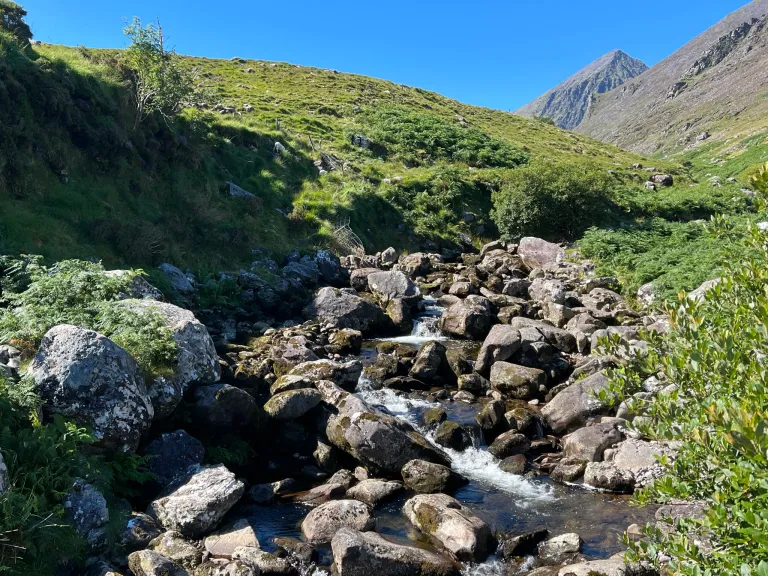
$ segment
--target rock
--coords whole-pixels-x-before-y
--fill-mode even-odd
[[[643,304],[648,305],[653,303],[655,299],[655,291],[653,282],[649,282],[642,285],[638,290],[636,294],[637,300]]]
[[[120,572],[111,565],[105,561],[100,560],[89,566],[82,574],[82,576],[123,576]],[[127,565],[127,556],[124,563]]]
[[[288,559],[280,557],[274,554],[262,550],[257,547],[249,546],[244,546],[236,549],[233,554],[233,559],[240,561],[254,569],[256,574],[263,576],[298,576],[298,570],[292,566]]]
[[[397,251],[392,247],[390,247],[381,252],[380,259],[382,265],[386,267],[390,267],[397,263],[398,256]]]
[[[564,450],[563,451],[566,457],[572,458],[589,462],[598,462],[602,460],[605,449],[621,441],[622,435],[614,424],[599,424],[592,426],[588,426],[577,430],[566,437],[563,443]]]
[[[531,299],[540,302],[544,302],[558,304],[565,304],[565,299],[566,289],[564,283],[559,280],[550,280],[542,278],[536,278],[531,284],[528,289]]]
[[[651,567],[643,563],[637,564],[638,563],[627,564],[624,559],[624,553],[621,553],[604,560],[593,560],[567,566],[562,568],[557,572],[557,576],[658,576],[659,573]]]
[[[157,552],[149,550],[143,550],[129,555],[129,568],[134,576],[189,576],[188,572],[168,558]]]
[[[439,425],[434,434],[434,441],[441,446],[458,451],[462,451],[473,445],[472,439],[464,428],[455,422],[449,421],[445,421]]]
[[[720,278],[717,278],[703,282],[698,288],[693,290],[687,294],[688,299],[695,301],[699,301],[703,300],[706,294],[713,288],[723,280]]]
[[[104,272],[105,276],[115,278],[121,278],[128,275],[132,276],[131,282],[126,292],[118,295],[118,299],[139,299],[162,300],[164,295],[158,289],[153,286],[141,275],[128,270],[111,270]],[[0,364],[2,360],[0,357]]]
[[[476,416],[476,420],[482,429],[486,434],[486,438],[494,438],[500,433],[504,431],[508,428],[508,424],[505,418],[505,405],[502,401],[495,400],[487,404],[480,410]]]
[[[260,428],[265,424],[266,418],[263,410],[249,394],[242,390],[228,384],[216,384],[208,386],[200,386],[195,390],[192,411],[195,425],[200,431],[212,429],[216,431],[224,432]]]
[[[566,325],[566,330],[573,332],[579,331],[589,336],[590,335],[599,330],[603,330],[607,328],[606,324],[600,320],[596,319],[590,314],[585,312],[577,315],[570,319]]]
[[[644,185],[644,189],[647,190],[651,191],[655,191],[657,188],[655,183],[651,181],[647,181]]]
[[[440,318],[439,327],[445,333],[461,338],[479,340],[485,338],[489,331],[493,320],[490,303],[487,299],[477,296],[469,296],[465,299],[450,306]]]
[[[167,263],[164,263],[156,268],[166,276],[173,290],[182,295],[188,294],[194,291],[194,287],[190,281],[179,268]]]
[[[276,496],[280,496],[289,493],[298,491],[298,483],[293,479],[287,478],[282,480],[270,483],[259,484],[252,486],[249,492],[249,496],[252,501],[261,504],[271,502]]]
[[[403,489],[403,484],[396,481],[389,481],[377,479],[365,479],[347,491],[347,497],[363,502],[373,507],[386,500],[396,493]]]
[[[483,396],[490,388],[490,382],[478,373],[473,373],[471,374],[465,374],[458,377],[458,389],[461,391],[466,391],[478,396]]]
[[[258,569],[254,568],[239,560],[232,561],[220,560],[210,560],[198,567],[194,572],[194,576],[260,576]]]
[[[284,278],[291,280],[309,288],[316,286],[320,278],[320,271],[316,262],[308,256],[304,256],[298,261],[289,262],[282,270],[282,274]]]
[[[275,395],[264,405],[264,409],[271,418],[278,420],[294,420],[304,415],[320,403],[322,399],[321,393],[314,389],[298,389],[279,393]]]
[[[536,237],[525,237],[520,240],[517,251],[523,262],[529,269],[539,268],[543,268],[549,265],[557,263],[563,260],[565,256],[565,251],[559,246]]]
[[[321,381],[330,381],[335,383],[344,390],[351,391],[355,389],[362,373],[362,363],[358,360],[354,360],[347,362],[334,362],[327,360],[316,360],[318,361],[306,362],[295,367],[287,374],[291,376],[299,376],[314,382]]]
[[[314,388],[313,382],[309,379],[302,376],[285,374],[287,375],[280,376],[275,383],[270,386],[270,395],[275,395],[282,392],[307,388]]]
[[[421,346],[409,374],[409,376],[427,383],[433,383],[441,385],[446,385],[455,379],[455,375],[451,372],[446,355],[446,347],[437,341],[428,342]]]
[[[313,301],[304,311],[306,318],[316,318],[337,328],[349,328],[360,331],[366,336],[378,330],[383,331],[391,330],[392,324],[382,309],[358,296],[349,292],[330,287],[319,289]]]
[[[326,347],[326,350],[331,353],[343,355],[354,355],[359,354],[362,346],[363,338],[361,331],[344,328],[333,333],[329,338],[329,343]]]
[[[460,281],[452,284],[448,291],[449,294],[457,296],[463,298],[469,295],[472,290],[472,286],[470,282],[466,281]]]
[[[161,554],[185,569],[192,570],[201,564],[203,556],[203,552],[192,543],[184,538],[183,535],[176,531],[167,531],[152,540],[148,545],[148,549]]]
[[[80,425],[91,429],[101,445],[108,449],[129,452],[135,450],[141,437],[149,428],[154,412],[141,370],[135,360],[122,348],[101,334],[69,325],[59,325],[49,330],[43,338],[39,349],[27,370],[34,383],[35,389],[45,403],[45,409],[73,419]]]
[[[529,280],[520,278],[514,278],[506,282],[502,290],[502,294],[527,300],[530,296],[529,293],[529,289],[532,283]]]
[[[63,503],[66,517],[73,526],[78,535],[84,539],[90,553],[97,553],[104,550],[107,545],[107,527],[109,520],[109,513],[106,500],[100,491],[92,485],[81,479],[76,480],[71,490],[67,495]]]
[[[487,376],[494,362],[501,361],[506,361],[516,353],[520,347],[521,343],[519,330],[506,325],[497,325],[492,327],[484,341],[475,364],[475,371],[479,373]]]
[[[198,537],[210,532],[220,521],[226,513],[241,497],[245,489],[244,484],[236,479],[234,475],[224,465],[206,466],[191,466],[186,477],[171,484],[163,496],[153,501],[149,507],[149,512],[167,529],[176,530],[187,536]]]
[[[346,493],[346,488],[341,484],[329,482],[299,494],[293,497],[294,501],[311,506],[315,506],[326,503],[331,500],[343,498]]]
[[[338,454],[337,449],[319,440],[318,439],[316,450],[312,453],[318,466],[323,470],[327,472],[331,472],[336,469],[336,465],[338,460]]]
[[[374,574],[381,576],[459,576],[459,567],[452,562],[432,552],[415,547],[392,543],[374,532],[361,532],[348,528],[342,528],[336,533],[331,543],[334,561],[339,576],[370,576]]]
[[[571,353],[576,352],[577,346],[575,337],[567,331],[556,327],[545,322],[521,317],[516,317],[511,320],[509,325],[511,328],[520,330],[522,347],[525,348],[526,344],[534,340],[524,333],[526,328],[532,328],[541,335],[546,342],[556,349],[566,353]]]
[[[232,525],[221,529],[205,538],[204,543],[205,550],[212,556],[216,558],[223,558],[232,559],[235,551],[238,548],[248,546],[259,548],[260,544],[257,537],[254,529],[246,519],[240,519]]]
[[[512,474],[521,475],[525,473],[527,464],[527,460],[525,456],[521,454],[517,454],[503,459],[500,463],[499,466],[502,471]]]
[[[296,538],[286,537],[279,538],[272,538],[278,555],[292,558],[302,563],[308,564],[312,562],[316,555],[314,548],[310,545]]]
[[[567,533],[559,535],[540,543],[538,547],[538,551],[539,557],[551,562],[556,563],[562,562],[569,555],[579,553],[584,542],[579,535],[575,533]]]
[[[202,463],[204,458],[204,448],[201,442],[182,430],[163,434],[148,444],[143,454],[148,457],[147,470],[156,476],[160,486],[167,486],[179,475],[185,473],[190,466]]]
[[[666,469],[658,460],[664,456],[673,461],[676,451],[662,442],[652,442],[629,438],[620,443],[611,451],[610,458],[605,458],[620,469],[632,472],[637,487],[643,487],[653,480],[662,476]]]
[[[370,291],[384,304],[394,299],[401,299],[414,304],[420,297],[420,293],[419,289],[403,272],[397,271],[379,271],[368,275],[368,286]]]
[[[550,474],[552,480],[559,483],[563,483],[574,482],[583,476],[587,463],[584,461],[571,458],[563,458],[555,467]]]
[[[327,250],[318,250],[314,257],[314,261],[319,271],[320,277],[324,282],[331,286],[338,287],[342,287],[348,285],[348,276],[346,270],[342,269],[339,257]]]
[[[544,371],[502,361],[498,361],[491,367],[490,381],[492,388],[511,398],[529,400],[538,396],[540,387],[546,384],[547,379]]]
[[[674,180],[671,175],[663,174],[654,174],[650,179],[653,183],[658,184],[662,186],[667,187],[673,186]]]
[[[10,478],[7,466],[4,461],[2,454],[0,452],[0,496],[6,493],[10,488]]]
[[[488,452],[497,458],[502,459],[519,454],[526,454],[530,448],[531,444],[530,440],[524,435],[515,430],[511,430],[498,436],[488,448]]]
[[[302,523],[301,529],[303,534],[310,543],[325,543],[330,542],[338,530],[345,526],[360,531],[372,530],[374,524],[370,509],[366,504],[357,500],[337,500],[328,502],[310,511]]]
[[[634,489],[635,483],[634,475],[630,471],[621,469],[609,462],[589,462],[584,473],[584,483],[597,489],[616,493],[632,493]]]
[[[149,384],[148,389],[155,411],[155,418],[163,418],[171,414],[178,405],[189,386],[195,384],[212,384],[219,381],[221,373],[219,359],[212,341],[205,326],[189,311],[170,304],[148,300],[125,300],[120,305],[134,312],[144,315],[151,314],[156,316],[171,332],[172,337],[178,348],[178,356],[172,374],[158,376]]]
[[[429,462],[422,460],[413,460],[404,465],[401,472],[405,487],[416,492],[427,494],[439,492],[452,492],[466,484],[467,480],[446,466]]]
[[[398,268],[411,278],[415,278],[419,276],[424,276],[432,270],[432,262],[426,254],[420,253],[415,253],[401,256],[398,263]]]
[[[601,371],[570,385],[561,391],[542,409],[541,413],[555,433],[560,434],[584,424],[587,418],[600,413],[607,408],[595,395],[599,390],[608,388],[609,382],[604,373]]]
[[[444,494],[425,494],[415,496],[407,501],[403,508],[404,514],[411,523],[459,561],[482,562],[494,551],[495,543],[489,526],[456,500]]]
[[[447,415],[445,411],[441,408],[433,408],[424,413],[424,423],[426,427],[431,428],[436,428],[439,424],[443,422],[447,419]]]
[[[352,271],[350,275],[350,286],[360,293],[368,290],[368,276],[372,274],[381,271],[377,268],[369,268],[358,268]]]
[[[544,529],[509,537],[504,537],[500,538],[497,552],[506,560],[516,557],[531,556],[536,554],[538,544],[545,540],[549,534],[548,530]]]
[[[386,313],[392,322],[397,332],[403,334],[409,334],[413,327],[413,322],[411,312],[411,307],[404,299],[397,299],[390,300],[386,308]]]

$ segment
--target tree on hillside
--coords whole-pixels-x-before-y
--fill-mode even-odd
[[[175,50],[166,48],[166,40],[160,23],[143,26],[141,20],[135,17],[131,23],[125,27],[124,32],[131,42],[125,53],[125,60],[132,73],[133,92],[136,110],[136,126],[153,113],[159,113],[166,120],[181,111],[194,91],[193,75],[181,66]]]
[[[29,43],[32,38],[32,32],[28,25],[24,20],[27,13],[21,6],[9,0],[0,0],[0,30],[9,33],[19,40],[24,44]]]

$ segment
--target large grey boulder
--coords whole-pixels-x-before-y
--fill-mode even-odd
[[[183,430],[178,430],[174,432],[164,433],[149,443],[144,450],[144,455],[148,457],[147,469],[156,476],[158,482],[163,487],[168,485],[178,476],[186,472],[192,466],[203,462],[205,452],[202,442],[191,436]]]
[[[255,575],[266,576],[298,576],[299,572],[293,566],[288,559],[265,551],[255,546],[241,546],[234,550],[232,557],[237,561],[241,562],[253,569]]]
[[[621,441],[622,435],[613,423],[603,423],[578,429],[566,437],[563,443],[564,453],[566,457],[589,462],[600,462],[603,458],[603,452],[611,446]]]
[[[540,333],[544,340],[556,349],[566,353],[572,353],[577,351],[577,344],[575,336],[567,331],[556,327],[548,323],[538,320],[534,320],[522,317],[516,317],[510,320],[509,327],[521,330],[521,341],[525,344],[522,332],[524,328],[531,328]]]
[[[195,429],[224,432],[248,429],[257,429],[263,427],[266,421],[266,416],[261,406],[246,392],[228,384],[215,384],[208,386],[199,386],[194,393],[194,404],[192,408]]]
[[[634,474],[630,471],[621,469],[609,462],[589,462],[584,473],[584,484],[600,490],[616,493],[632,493],[635,486]]]
[[[529,295],[532,300],[543,303],[565,304],[566,288],[563,282],[559,280],[551,279],[538,278],[533,280],[528,289]]]
[[[201,564],[203,557],[203,551],[180,533],[174,530],[169,530],[152,539],[147,548],[150,550],[160,553],[185,569],[192,570]]]
[[[294,420],[302,416],[319,404],[322,400],[321,393],[314,389],[299,389],[279,393],[275,395],[264,405],[264,409],[271,418],[278,420]]]
[[[397,271],[382,271],[369,274],[367,278],[369,290],[384,304],[395,299],[401,299],[413,304],[420,298],[420,293],[419,289],[403,272]]]
[[[549,424],[553,431],[558,434],[574,429],[584,424],[587,418],[605,411],[607,407],[600,401],[596,395],[599,391],[608,387],[609,381],[604,372],[600,371],[584,379],[571,384],[562,390],[542,409],[541,413]]]
[[[232,559],[237,548],[244,547],[254,547],[259,548],[260,546],[255,530],[247,519],[241,519],[231,525],[223,527],[206,537],[204,541],[205,550],[212,556],[216,558],[223,558]]]
[[[405,487],[416,492],[425,494],[441,492],[452,492],[466,484],[467,480],[446,466],[422,460],[411,460],[403,466],[401,472]]]
[[[317,318],[338,328],[349,328],[360,331],[366,335],[378,330],[389,330],[393,327],[391,321],[381,308],[371,303],[350,291],[327,287],[319,290],[312,301],[304,310],[305,316],[309,318]]]
[[[149,550],[145,550],[132,553],[128,558],[129,562],[129,568],[134,576],[190,576],[189,572],[165,556],[157,552]]]
[[[520,240],[517,252],[523,262],[529,269],[542,268],[559,262],[563,260],[565,256],[565,252],[559,245],[534,237],[525,237]]]
[[[155,418],[163,418],[169,415],[178,405],[189,386],[193,384],[212,384],[219,381],[221,374],[219,359],[212,340],[205,326],[189,311],[171,304],[147,300],[125,300],[119,304],[137,313],[156,315],[171,332],[172,337],[178,347],[178,356],[171,374],[158,376],[148,385],[149,391],[155,411]]]
[[[354,360],[347,362],[334,362],[324,359],[320,360],[302,363],[290,370],[288,376],[298,376],[314,382],[321,381],[330,381],[335,383],[343,389],[349,391],[353,391],[356,387],[363,369],[362,363],[358,360]]]
[[[345,495],[349,498],[361,501],[373,507],[386,500],[404,488],[401,482],[376,479],[364,479],[347,491]]]
[[[459,561],[482,562],[494,551],[495,543],[490,527],[455,499],[445,494],[426,494],[414,496],[406,502],[403,509],[404,514],[411,523]]]
[[[173,290],[183,295],[188,294],[194,291],[194,287],[190,281],[182,271],[177,267],[167,263],[162,263],[157,269],[164,274],[168,280]]]
[[[605,451],[604,458],[620,469],[630,471],[635,478],[636,487],[643,487],[653,480],[663,475],[666,470],[665,466],[660,463],[660,459],[666,457],[669,461],[674,460],[676,450],[665,443],[654,441],[647,441],[638,439],[628,438],[611,449]]]
[[[170,485],[163,496],[153,501],[149,507],[149,513],[158,519],[161,525],[167,529],[176,530],[188,537],[200,537],[213,530],[227,512],[242,497],[245,487],[224,465],[198,466],[190,467],[186,476]]]
[[[81,479],[76,479],[75,483],[63,502],[65,514],[77,533],[86,541],[89,553],[97,553],[103,551],[107,545],[107,527],[109,520],[109,513],[106,500],[100,491],[92,485]]]
[[[540,369],[499,361],[492,365],[490,376],[491,387],[510,398],[528,400],[535,398],[539,393],[539,388],[547,383],[546,373]]]
[[[419,350],[409,374],[412,377],[427,383],[433,383],[441,385],[449,384],[455,377],[451,371],[446,355],[446,347],[442,344],[436,341],[424,343]]]
[[[342,528],[336,532],[331,542],[334,561],[339,576],[408,576],[458,576],[460,572],[457,565],[444,557],[423,549],[390,542],[376,532],[362,532],[349,528]]]
[[[508,325],[500,324],[492,327],[484,341],[475,364],[475,371],[487,377],[494,362],[501,361],[505,361],[512,357],[520,348],[521,342],[519,330]]]
[[[130,452],[136,449],[142,436],[148,429],[154,415],[154,409],[145,385],[141,369],[129,353],[103,335],[71,325],[58,325],[47,332],[27,372],[32,379],[36,390],[45,404],[45,409],[74,419],[78,424],[91,429],[101,445],[108,449]]]
[[[370,507],[366,504],[357,500],[336,500],[325,503],[311,511],[302,522],[301,531],[310,543],[329,543],[340,528],[347,527],[360,531],[365,531],[373,528],[373,520]]]
[[[650,566],[643,563],[627,563],[624,558],[624,553],[619,553],[607,559],[601,560],[592,560],[566,566],[562,568],[557,572],[557,576],[658,576],[659,572]]]
[[[493,317],[491,304],[485,297],[469,295],[466,299],[456,302],[447,309],[440,318],[439,327],[444,333],[465,339],[482,340],[487,336],[493,322]]]

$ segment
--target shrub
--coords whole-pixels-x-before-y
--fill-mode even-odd
[[[503,238],[513,242],[525,236],[533,235],[555,240],[572,240],[591,226],[602,222],[615,208],[612,199],[612,182],[605,171],[588,164],[558,164],[538,162],[512,172],[501,189],[494,193],[492,216]]]
[[[0,0],[0,31],[8,33],[23,44],[28,44],[32,38],[32,33],[28,25],[24,20],[28,13],[19,5],[9,0]]]

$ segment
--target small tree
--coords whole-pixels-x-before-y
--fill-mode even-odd
[[[192,75],[181,67],[175,50],[166,48],[164,35],[160,23],[144,26],[137,16],[124,30],[125,35],[132,41],[125,54],[126,63],[132,72],[133,93],[136,109],[136,125],[154,113],[159,113],[166,120],[181,111],[189,97],[193,94],[194,90]]]
[[[28,44],[32,38],[32,32],[28,25],[24,20],[27,13],[21,6],[9,0],[0,0],[0,30],[8,32],[24,44]]]

